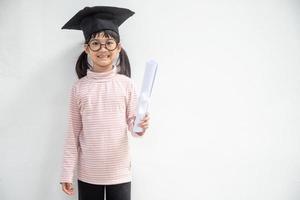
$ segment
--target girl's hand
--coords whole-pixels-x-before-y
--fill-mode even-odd
[[[64,182],[62,184],[61,182],[63,192],[64,192],[68,195],[74,195],[74,189],[72,183],[68,183]]]
[[[146,130],[149,126],[149,119],[150,121],[149,113],[146,113],[145,117],[142,119],[140,124],[138,125],[145,130],[142,131],[144,132],[137,132],[137,134],[141,136],[144,135],[144,134]]]

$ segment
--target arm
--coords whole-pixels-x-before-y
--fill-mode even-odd
[[[126,117],[127,121],[128,129],[134,137],[141,137],[145,132],[145,128],[142,133],[137,133],[133,132],[134,121],[136,116],[135,117],[137,106],[137,97],[136,88],[133,81],[132,80],[128,89],[128,93],[126,111]]]
[[[78,102],[78,98],[76,92],[76,88],[77,87],[73,86],[70,97],[69,108],[69,115],[68,130],[66,135],[65,140],[63,155],[63,163],[60,182],[62,183],[63,182],[72,183],[73,180],[74,170],[77,163],[78,151],[78,136],[82,129],[82,124],[80,110]]]

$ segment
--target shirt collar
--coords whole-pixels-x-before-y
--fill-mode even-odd
[[[95,72],[90,70],[92,69],[87,69],[87,75],[86,75],[88,79],[102,81],[107,81],[113,78],[117,73],[117,68],[114,64],[113,67],[111,70],[104,72]]]

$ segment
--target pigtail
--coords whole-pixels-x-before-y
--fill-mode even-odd
[[[90,64],[89,64],[87,59],[87,55],[85,51],[83,51],[78,58],[78,59],[76,63],[76,72],[79,79],[80,79],[85,76],[86,76],[87,72],[87,70],[90,66]]]
[[[130,79],[131,75],[131,69],[129,59],[126,52],[122,47],[121,50],[119,54],[119,61],[117,65],[120,69],[118,73],[128,76]]]

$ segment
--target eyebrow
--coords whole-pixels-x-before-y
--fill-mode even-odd
[[[114,38],[99,38],[101,39],[97,38],[93,38],[93,40],[99,40],[97,41],[106,40],[104,41],[110,40],[114,40]]]

